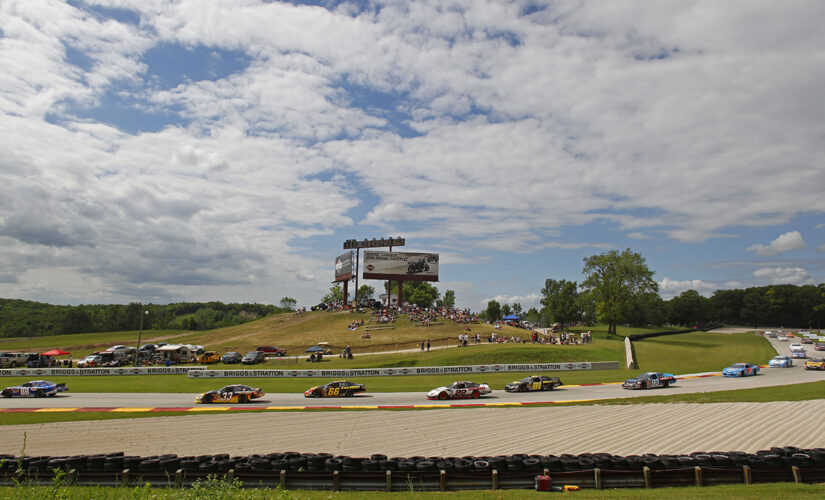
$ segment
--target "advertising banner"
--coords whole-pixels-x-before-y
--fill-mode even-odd
[[[177,374],[184,375],[193,371],[201,371],[206,370],[206,367],[118,367],[114,368],[27,368],[5,369],[0,370],[0,377],[5,376],[25,376],[34,378],[46,376],[101,376],[124,375],[162,375]]]
[[[353,276],[353,254],[352,250],[338,256],[335,263],[335,282],[350,280]]]
[[[424,281],[438,281],[438,271],[439,255],[435,253],[422,253],[375,251],[364,251],[363,274],[363,279],[401,280]]]
[[[346,378],[390,376],[431,375],[451,375],[460,376],[474,374],[505,372],[540,372],[582,370],[605,369],[618,369],[618,361],[607,362],[579,362],[567,363],[478,365],[460,366],[382,368],[347,369],[293,370],[286,369],[280,370],[216,370],[194,371],[187,374],[191,378]]]

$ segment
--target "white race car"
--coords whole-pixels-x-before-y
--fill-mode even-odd
[[[791,351],[798,350],[804,350],[804,346],[800,343],[792,343],[788,346]]]
[[[469,398],[476,399],[484,395],[490,394],[492,391],[487,383],[477,383],[466,381],[454,382],[446,387],[441,387],[431,390],[427,395],[427,399],[436,399],[440,400],[453,399],[465,399]]]

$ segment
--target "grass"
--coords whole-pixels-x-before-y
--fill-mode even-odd
[[[38,337],[0,338],[0,351],[27,351],[35,352],[49,350],[53,348],[61,349],[72,353],[76,360],[81,353],[92,352],[113,345],[136,345],[139,331],[122,331],[120,332],[108,332]],[[144,330],[141,339],[141,343],[146,343],[174,338],[186,334],[186,331],[174,330]]]
[[[97,500],[117,500],[125,498],[139,500],[160,500],[210,498],[219,498],[229,500],[262,499],[289,500],[498,500],[545,499],[554,493],[521,490],[434,492],[409,491],[392,493],[359,491],[345,492],[291,490],[251,489],[245,490],[234,487],[215,485],[206,488],[177,490],[168,488],[154,488],[143,487],[127,488],[105,487],[64,487],[56,491],[54,487],[21,485],[16,487],[0,487],[0,497],[22,500],[39,500],[49,497],[76,500],[93,498]],[[655,500],[666,498],[675,500],[684,499],[773,499],[781,497],[800,498],[821,498],[825,493],[825,486],[820,484],[772,483],[768,484],[644,489],[586,490],[565,494],[580,499],[622,499]]]

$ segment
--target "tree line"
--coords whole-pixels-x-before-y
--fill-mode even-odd
[[[653,279],[653,274],[640,254],[627,250],[620,252],[615,250],[584,259],[583,273],[585,277],[581,284],[575,281],[547,279],[541,291],[541,309],[531,308],[522,319],[547,325],[559,322],[563,326],[574,322],[592,324],[598,321],[606,323],[610,334],[615,334],[617,325],[649,326],[678,325],[690,327],[701,327],[713,324],[731,324],[796,328],[819,328],[825,325],[825,284],[800,286],[787,284],[735,289],[716,290],[710,297],[703,296],[694,290],[688,290],[668,300],[662,299],[658,293],[658,285]],[[502,305],[495,301],[490,301],[484,313],[485,317],[496,320],[522,307],[518,304]]]
[[[262,304],[209,302],[186,302],[163,305],[132,303],[125,305],[112,304],[100,305],[63,306],[16,299],[0,299],[0,337],[24,337],[137,330],[140,326],[142,311],[149,311],[143,317],[143,328],[161,330],[204,330],[231,326],[254,320],[272,314],[294,310],[294,300],[285,297],[280,306]]]

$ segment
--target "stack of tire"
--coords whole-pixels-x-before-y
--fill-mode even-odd
[[[236,473],[278,473],[283,470],[288,471],[330,472],[435,471],[522,471],[539,472],[546,469],[552,472],[591,470],[597,468],[604,470],[639,470],[645,467],[655,470],[700,467],[739,467],[747,465],[753,468],[761,468],[825,466],[825,448],[804,449],[789,446],[772,448],[751,453],[728,451],[697,452],[679,455],[667,454],[651,454],[620,456],[607,453],[594,453],[550,455],[522,454],[490,456],[439,457],[435,456],[390,457],[382,454],[374,454],[368,457],[354,457],[324,453],[308,453],[290,452],[236,456],[224,454],[179,457],[173,454],[157,455],[145,457],[125,456],[122,452],[96,455],[17,457],[10,455],[0,455],[0,473],[7,474],[21,470],[31,474],[48,474],[56,469],[98,472],[119,472],[125,469],[149,475],[155,473],[163,475],[181,470],[192,473],[221,474],[232,470]]]

